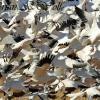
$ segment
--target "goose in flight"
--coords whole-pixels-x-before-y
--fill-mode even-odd
[[[47,84],[45,83],[49,84],[57,78],[53,76],[49,76],[47,73],[47,71],[50,67],[50,65],[52,61],[54,58],[54,56],[49,54],[44,57],[39,61],[38,60],[37,66],[34,71],[32,76],[31,81],[33,81],[33,83],[38,84],[42,84],[40,83],[45,84]],[[30,82],[30,80],[28,80],[24,83],[26,83]]]

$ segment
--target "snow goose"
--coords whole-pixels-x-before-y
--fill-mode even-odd
[[[13,26],[9,28],[3,27],[0,25],[0,41],[2,41],[5,36],[6,38],[6,36],[11,34],[14,30],[13,29],[16,25]]]
[[[79,58],[79,59],[74,58],[74,59],[68,55],[68,57],[64,54],[62,53],[60,54],[53,54],[56,55],[52,63],[54,67],[59,67],[57,68],[61,67],[66,69],[79,68],[84,67],[88,64],[86,63]],[[70,54],[71,54],[71,53],[70,52]]]
[[[91,87],[87,89],[86,89],[85,93],[86,92],[88,100],[94,99],[92,98],[95,97],[95,96],[98,97],[100,97],[100,92],[96,86],[95,87]]]
[[[78,77],[79,75],[83,83],[87,85],[87,86],[91,86],[96,83],[99,83],[97,81],[99,77],[99,72],[97,70],[96,72],[94,68],[90,66],[85,66],[87,67],[81,68],[77,69],[79,68],[75,69],[74,68],[74,72]],[[96,79],[97,79],[97,80],[96,81]],[[88,82],[90,83],[87,83]]]
[[[78,39],[79,35],[77,35],[69,39],[68,36],[66,33],[67,36],[63,37],[64,38],[59,39],[57,44],[54,48],[52,52],[53,53],[57,53],[55,52],[60,53],[65,53],[67,55],[71,49],[72,52],[72,50],[77,49],[82,47],[79,42],[77,42],[76,39]],[[76,46],[76,41],[77,43],[77,44]],[[61,33],[60,32],[60,34],[61,34]],[[74,43],[74,44],[73,45],[73,43]],[[67,54],[67,52],[68,52],[68,53]]]
[[[47,55],[47,56],[40,60],[37,64],[37,66],[35,70],[34,69],[33,77],[30,79],[34,82],[33,83],[39,84],[43,83],[41,84],[47,84],[45,83],[49,84],[57,78],[53,76],[49,76],[47,73],[47,69],[51,68],[50,67],[50,65],[52,61],[54,58],[54,56],[52,55]]]
[[[51,7],[48,9],[49,13],[48,20],[50,20],[50,19],[54,21],[55,22],[60,22],[58,23],[65,21],[66,21],[69,16],[67,14],[60,11],[61,12],[54,10],[53,11],[53,7]]]
[[[79,62],[79,61],[77,61],[76,59],[72,59],[72,58],[67,57],[67,55],[71,54],[74,51],[75,48],[72,49],[68,49],[69,47],[68,47],[68,43],[65,42],[66,43],[66,45],[63,44],[63,43],[59,43],[60,41],[58,42],[57,46],[52,50],[52,54],[56,55],[56,57],[54,58],[53,62],[54,66],[56,66],[57,67],[58,66],[58,67],[73,68],[73,66],[77,65],[78,68],[78,64],[79,66],[83,66],[84,65],[85,66],[86,64],[84,62]],[[65,41],[67,40],[65,37]],[[64,42],[64,40],[62,39],[63,40],[62,42]],[[76,48],[76,50],[78,49]],[[59,44],[61,44],[59,45]],[[74,38],[73,38],[74,39]],[[66,46],[67,45],[67,46]]]
[[[56,26],[56,30],[58,31],[62,31],[66,28],[72,27],[73,28],[77,28],[75,26],[77,25],[78,21],[78,20],[72,18],[68,18],[66,21],[58,22],[54,22]]]
[[[42,31],[44,27],[45,29],[47,27],[47,23],[49,22],[43,20],[42,22],[41,19],[43,17],[42,14],[39,13],[43,13],[41,11],[39,12],[40,11],[36,9],[36,11],[33,11],[29,13],[29,14],[25,19],[28,23],[29,24],[31,25],[32,33],[34,33],[36,36],[37,33]],[[34,18],[31,17],[32,15],[33,17]]]
[[[15,24],[17,24],[17,27],[19,23],[20,25],[19,26],[23,28],[22,29],[24,28],[24,30],[22,32],[24,31],[25,31],[26,26],[25,28],[26,23],[27,22],[23,19],[28,15],[28,12],[22,11],[21,11],[17,13],[11,20],[9,24],[9,28],[10,27]],[[19,29],[17,31],[21,31]],[[20,33],[22,33],[20,32],[18,32]],[[24,27],[22,27],[22,26],[23,26]],[[25,33],[26,32],[24,32],[24,33]]]
[[[43,11],[39,10],[35,7],[34,6],[34,10],[30,10],[27,15],[24,19],[27,20],[28,24],[31,24],[35,21],[34,16],[37,14],[42,12]],[[33,16],[33,17],[32,18],[32,16]]]
[[[25,33],[27,28],[29,25],[28,25],[26,20],[22,19],[23,20],[19,20],[15,22],[12,26],[16,25],[15,26],[17,27],[14,27],[15,32],[14,35],[16,36],[20,34],[21,35],[25,37],[27,37],[27,34]],[[13,35],[13,34],[12,33],[12,35]]]
[[[92,1],[94,5],[92,6],[93,10],[100,9],[99,5],[100,3],[100,1],[98,0],[95,2],[95,0]]]
[[[92,49],[94,48],[90,45],[87,46],[82,49],[78,51],[77,52],[78,57],[80,58],[85,62],[89,61],[90,60],[91,60],[92,55],[95,54],[95,50]],[[84,55],[83,56],[83,54],[84,54]]]
[[[40,49],[41,54],[42,53],[45,53],[49,51],[51,51],[53,45],[54,46],[56,44],[57,40],[55,39],[54,39],[53,35],[48,33],[49,32],[44,31],[43,32],[39,34],[34,38],[31,46],[33,47],[31,48],[36,48]]]
[[[97,23],[97,18],[95,16],[93,22],[90,32],[90,36],[89,39],[91,43],[92,44],[93,44],[99,40],[100,38],[100,32],[99,34],[100,29]],[[95,37],[94,35],[95,32]]]
[[[93,20],[93,23],[91,29],[87,32],[86,39],[85,40],[83,39],[83,42],[82,43],[83,45],[89,45],[92,44],[92,45],[98,42],[100,37],[100,33],[99,32],[100,31],[98,24],[97,24],[97,19],[95,15]],[[94,33],[95,33],[95,36],[94,36]],[[83,37],[84,37],[84,34],[83,34]],[[84,32],[83,33],[84,33]]]
[[[75,7],[75,11],[77,15],[78,15],[82,22],[86,23],[86,22],[89,24],[90,28],[93,22],[93,18],[92,14],[85,11],[84,11],[78,7],[76,5]]]
[[[29,68],[26,69],[22,72],[25,73],[27,75],[28,75],[32,76],[35,69],[36,69],[38,61],[39,61],[40,57],[40,51],[39,50],[35,48],[36,50],[34,51],[37,51],[32,53],[33,55],[33,59],[31,60],[33,60]]]
[[[79,82],[70,80],[71,79],[66,79],[62,80],[62,81],[58,83],[57,88],[56,86],[55,91],[57,91],[63,87],[67,88],[68,87],[72,87],[76,88],[81,87],[87,87],[85,85]]]
[[[27,38],[18,43],[14,44],[14,47],[13,45],[12,49],[16,49],[21,47],[24,48],[30,44],[31,44],[33,39],[29,38]]]
[[[12,50],[13,50],[13,54],[10,60],[10,62],[11,62],[17,58],[19,56],[22,56],[22,54],[20,53],[22,49],[29,47],[30,47],[29,43],[30,45],[32,43],[32,39],[28,38],[23,40],[22,41],[17,43],[13,45]],[[19,54],[20,54],[21,55],[19,55]]]
[[[15,95],[19,95],[20,96],[22,92],[24,96],[25,92],[24,91],[28,90],[22,85],[23,81],[23,78],[22,77],[20,78],[16,79],[18,78],[12,79],[14,78],[8,79],[7,80],[0,88],[0,90],[3,90],[8,96],[9,98],[9,96],[13,97]]]
[[[70,97],[70,100],[73,100],[82,98],[83,94],[84,96],[84,91],[79,91],[81,92],[75,93],[67,94],[68,97]],[[78,98],[79,97],[81,98]]]

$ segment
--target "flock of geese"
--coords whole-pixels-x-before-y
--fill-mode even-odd
[[[0,100],[12,100],[16,97],[23,97],[23,100],[100,100],[100,0],[41,0],[25,0],[27,4],[23,3],[24,7],[20,6],[18,10],[12,11],[14,10],[1,10],[0,17]],[[0,4],[9,6],[16,5],[22,1],[20,0],[2,0]],[[66,5],[71,2],[74,4],[75,5]],[[79,2],[76,4],[73,3],[74,1]],[[21,98],[17,100],[22,100]]]

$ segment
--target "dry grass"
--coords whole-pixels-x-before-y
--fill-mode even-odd
[[[63,94],[64,93],[60,92],[56,95],[60,95],[55,99],[50,99],[50,98],[47,100],[65,100],[61,98]],[[12,100],[30,100],[26,97],[13,97],[15,98],[11,99]],[[74,100],[87,100],[87,98],[85,97],[78,97],[78,98]],[[3,98],[3,100],[6,100],[3,94],[4,93],[0,93],[0,98]],[[33,100],[40,100],[36,95]],[[66,100],[70,100],[70,98],[66,96]],[[96,99],[92,99],[95,100],[100,100],[100,98]]]
[[[56,93],[55,94],[57,98],[54,99],[48,98],[48,100],[70,100],[70,98],[66,96],[65,98],[64,96],[64,92],[65,91],[61,90]],[[10,100],[29,100],[28,97],[15,97]],[[0,98],[3,98],[3,100],[7,100],[6,99],[3,92],[1,90],[0,92]],[[76,99],[74,100],[86,100],[88,99],[84,96],[85,97],[79,97]],[[80,91],[80,89],[76,89],[71,93],[76,93]],[[33,100],[41,100],[37,97],[39,96],[35,96]],[[1,77],[0,80],[0,85],[3,84],[3,81]],[[100,100],[100,98],[98,99],[92,99],[95,100]]]
[[[61,90],[56,93],[55,94],[57,98],[54,99],[48,98],[48,100],[70,100],[70,98],[66,96],[64,96],[64,92],[65,91]],[[14,97],[10,100],[29,100],[28,97]],[[3,98],[3,100],[7,100],[6,99],[4,95],[3,91],[0,91],[0,98]],[[87,97],[83,96],[85,97],[79,97],[76,99],[74,100],[87,100]],[[72,93],[76,93],[80,92],[80,89],[76,89],[71,92]],[[0,85],[2,85],[4,81],[4,80],[1,76],[0,81]],[[40,100],[38,96],[35,96],[33,100]],[[100,98],[98,99],[92,99],[95,100],[100,100]],[[14,92],[14,89],[13,90]],[[16,93],[16,90],[15,91]],[[18,92],[18,91],[17,90],[17,92]],[[19,92],[20,92],[20,91],[19,90]],[[65,98],[67,99],[64,99]]]

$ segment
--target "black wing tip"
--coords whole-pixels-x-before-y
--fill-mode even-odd
[[[55,56],[51,54],[48,54],[38,62],[37,66],[41,67],[42,65],[47,63],[50,64],[51,64],[51,63],[55,57]]]
[[[58,40],[54,39],[50,42],[49,47],[52,48],[57,42],[58,44]]]
[[[11,71],[13,69],[14,65],[10,64],[6,65],[5,64],[3,71],[3,73],[7,73]]]

